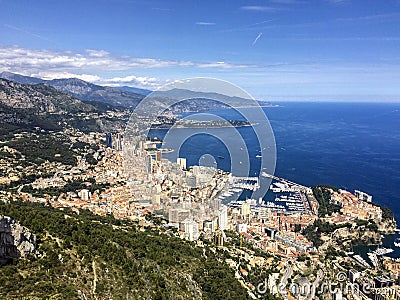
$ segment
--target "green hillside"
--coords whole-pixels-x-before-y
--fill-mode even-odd
[[[7,204],[0,201],[0,215],[10,216],[37,235],[39,258],[21,259],[13,264],[0,267],[0,299],[22,298],[35,299],[203,299],[247,299],[246,293],[227,266],[219,262],[218,258],[208,249],[195,246],[193,243],[179,239],[161,231],[148,228],[138,230],[139,226],[133,222],[117,220],[111,217],[100,217],[81,210],[79,215],[68,210],[61,211],[41,205],[22,202],[14,202]]]

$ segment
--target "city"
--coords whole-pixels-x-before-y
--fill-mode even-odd
[[[274,271],[267,278],[269,292],[286,298],[297,293],[290,289],[285,276],[289,278],[294,270],[296,282],[304,278],[310,283],[313,279],[313,272],[323,272],[325,279],[339,271],[348,274],[349,283],[367,283],[374,287],[374,296],[382,290],[393,295],[399,295],[400,288],[396,285],[400,267],[400,261],[383,256],[386,252],[371,252],[371,264],[349,250],[354,243],[381,244],[381,234],[392,234],[396,228],[394,220],[384,216],[385,212],[372,203],[372,197],[358,190],[353,194],[348,191],[325,187],[310,188],[266,173],[261,175],[273,179],[270,189],[275,195],[274,201],[267,202],[255,199],[224,201],[234,194],[240,194],[244,189],[254,190],[260,187],[257,178],[241,178],[213,167],[197,166],[188,167],[183,156],[174,163],[164,158],[160,140],[142,139],[124,139],[123,133],[84,133],[76,130],[66,132],[71,138],[71,142],[86,146],[76,150],[76,167],[55,162],[46,162],[39,171],[35,169],[37,177],[31,184],[21,184],[14,193],[2,192],[2,201],[11,201],[19,199],[30,202],[37,202],[60,209],[69,208],[78,213],[83,209],[101,216],[112,215],[118,219],[126,219],[136,222],[142,228],[150,227],[193,242],[199,247],[209,245],[216,250],[226,252],[226,262],[234,272],[235,276],[248,291],[249,295],[254,298],[261,296],[256,283],[249,280],[261,269]],[[19,182],[18,169],[29,175],[29,165],[22,169],[9,167],[24,160],[23,155],[9,146],[3,146],[1,152],[9,154],[1,159],[2,172],[13,171],[2,178],[2,183]],[[330,195],[329,203],[324,203],[317,199],[319,191]],[[76,190],[60,191],[72,183],[79,183]],[[303,295],[305,300],[320,284],[315,282],[315,287]],[[371,295],[364,295],[360,289],[354,299],[362,299]],[[163,220],[161,230],[154,223],[154,218]],[[284,290],[277,288],[279,280],[286,286]],[[379,278],[385,278],[386,282],[378,286]],[[21,140],[25,134],[19,134],[14,137]],[[315,230],[323,232],[314,237]],[[340,294],[334,294],[335,299],[340,299]],[[333,211],[320,214],[324,209]],[[27,134],[31,140],[35,134]]]

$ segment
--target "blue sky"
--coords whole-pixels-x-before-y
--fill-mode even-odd
[[[400,0],[294,0],[215,1],[105,0],[90,1],[22,0],[0,0],[0,71],[9,71],[46,78],[77,77],[99,84],[114,85],[127,85],[152,88],[174,80],[189,77],[213,77],[230,81],[245,89],[255,97],[275,100],[400,101]]]

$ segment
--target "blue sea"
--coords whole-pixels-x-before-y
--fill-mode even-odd
[[[277,157],[275,175],[308,186],[313,186],[319,184],[327,184],[352,191],[359,189],[373,196],[373,202],[390,207],[400,225],[400,103],[331,103],[315,102],[311,103],[287,102],[277,103],[280,107],[264,107],[263,109],[272,127],[276,142]],[[230,154],[223,141],[208,133],[189,136],[176,155],[187,158],[188,165],[198,165],[201,156],[205,154],[211,154],[215,159],[219,168],[230,172]],[[252,127],[242,127],[237,129],[245,141],[250,154],[250,175],[258,175],[260,171],[260,160],[255,156],[261,151]],[[232,109],[218,109],[208,113],[216,114],[226,119],[244,119]],[[153,130],[151,135],[162,138],[167,130]]]

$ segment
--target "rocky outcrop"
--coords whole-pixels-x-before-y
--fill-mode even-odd
[[[364,225],[356,228],[348,228],[346,227],[337,229],[332,233],[321,236],[324,243],[319,249],[325,251],[329,248],[333,247],[348,250],[353,246],[378,245],[382,245],[382,238],[381,234],[377,231],[367,229]]]
[[[27,228],[22,226],[10,217],[4,216],[0,216],[0,265],[4,264],[13,259],[17,259],[31,254],[35,255],[36,249],[36,236],[30,232]]]

